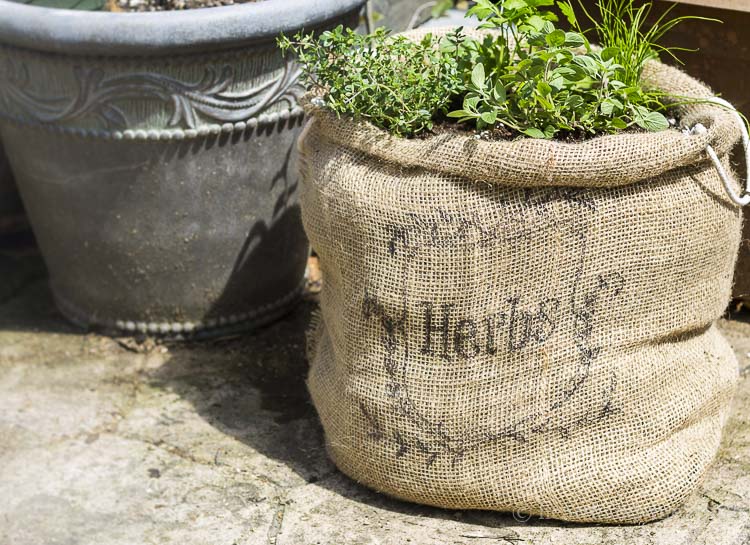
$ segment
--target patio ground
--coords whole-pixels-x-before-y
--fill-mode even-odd
[[[142,343],[83,334],[68,325],[53,307],[42,262],[28,241],[15,239],[0,247],[0,545],[121,545],[161,544],[260,545],[438,544],[683,545],[750,545],[750,323],[725,319],[721,325],[737,351],[743,376],[721,453],[705,484],[676,515],[654,524],[624,527],[568,524],[534,518],[525,522],[500,513],[443,511],[394,501],[364,488],[340,474],[326,458],[321,430],[305,389],[304,329],[316,304],[312,295],[289,317],[256,333],[189,346]]]

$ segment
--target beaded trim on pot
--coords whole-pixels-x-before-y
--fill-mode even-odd
[[[275,125],[289,121],[295,122],[304,118],[304,111],[302,107],[296,106],[289,110],[267,114],[261,114],[259,117],[233,123],[216,124],[204,125],[195,129],[162,129],[110,131],[102,129],[91,129],[68,127],[37,122],[31,122],[0,114],[0,118],[4,117],[14,124],[49,130],[63,134],[85,138],[120,140],[153,141],[184,140],[212,135],[239,133],[269,125]]]
[[[248,328],[259,325],[284,313],[295,303],[304,290],[307,280],[306,275],[303,280],[295,289],[278,299],[247,312],[197,321],[181,322],[151,322],[121,319],[101,319],[90,316],[60,295],[53,289],[54,299],[59,309],[70,321],[83,328],[87,329],[91,327],[118,331],[129,335],[140,334],[155,336],[187,337],[216,335],[228,331],[234,331]]]

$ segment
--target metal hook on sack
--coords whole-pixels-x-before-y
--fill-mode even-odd
[[[721,179],[727,193],[732,202],[741,207],[750,204],[750,154],[748,150],[750,146],[750,137],[744,121],[735,108],[727,101],[718,97],[713,97],[708,100],[723,106],[729,109],[733,114],[740,126],[742,138],[742,143],[746,164],[746,175],[745,186],[741,195],[734,190],[730,177],[724,168],[715,151],[711,145],[706,145],[706,152],[713,163]],[[690,134],[704,134],[708,131],[702,124],[698,123],[686,132]]]

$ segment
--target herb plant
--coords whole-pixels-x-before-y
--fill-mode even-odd
[[[665,52],[674,57],[676,51],[658,44],[665,34],[682,21],[698,17],[659,18],[652,27],[644,23],[651,10],[651,1],[636,9],[632,0],[598,0],[599,19],[592,17],[579,2],[579,6],[593,27],[584,29],[576,16],[575,9],[570,0],[477,0],[467,15],[477,17],[488,34],[482,38],[462,37],[460,30],[441,39],[428,35],[417,43],[381,30],[365,37],[340,28],[320,35],[298,35],[294,41],[282,37],[280,44],[284,50],[291,49],[297,54],[308,82],[321,92],[327,106],[336,113],[365,119],[400,136],[412,136],[432,129],[434,121],[446,122],[446,117],[481,130],[501,127],[510,132],[540,138],[595,135],[615,132],[634,126],[651,132],[669,128],[663,92],[645,87],[641,78],[645,63]],[[556,26],[561,15],[569,21],[570,32]],[[594,34],[600,46],[591,45],[588,36]]]
[[[339,115],[351,115],[364,119],[399,136],[410,136],[432,129],[435,115],[447,113],[453,97],[462,90],[462,82],[458,69],[458,52],[462,37],[458,31],[438,41],[429,34],[417,43],[402,36],[390,36],[387,30],[380,28],[370,35],[362,35],[340,26],[317,37],[313,35],[298,35],[293,41],[283,36],[278,42],[282,50],[293,49],[304,69],[303,74],[307,82],[316,90],[324,94],[326,106]]]

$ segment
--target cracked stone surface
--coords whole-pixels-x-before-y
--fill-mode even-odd
[[[628,544],[641,545],[750,545],[750,324],[741,317],[723,321],[721,326],[737,351],[743,375],[721,452],[705,483],[683,508],[665,520],[643,526],[606,526],[570,524],[536,518],[520,521],[505,513],[447,511],[400,502],[372,492],[341,475],[326,457],[321,429],[305,388],[304,332],[315,303],[311,297],[285,319],[258,332],[203,344],[177,345],[140,344],[82,333],[67,324],[54,308],[46,283],[44,267],[28,241],[15,241],[0,246],[0,545],[115,545],[154,544],[268,545],[539,544],[582,545]]]

